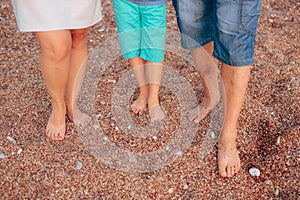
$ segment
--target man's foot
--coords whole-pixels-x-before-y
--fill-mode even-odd
[[[222,137],[222,133],[219,140],[218,145],[218,163],[219,175],[222,177],[231,177],[237,173],[240,169],[241,165],[240,160],[236,146],[236,144],[235,137]]]
[[[131,106],[131,110],[135,113],[133,114],[139,114],[139,115],[143,113],[145,110],[147,106],[147,100],[148,98],[144,96],[140,95],[132,104]]]
[[[67,108],[67,116],[69,120],[73,123],[75,123],[77,127],[83,128],[87,126],[91,123],[91,117],[90,117],[86,114],[80,111],[77,107],[78,106],[74,106],[74,108]]]
[[[200,104],[190,111],[189,116],[189,121],[190,121],[196,124],[198,123],[207,116],[207,115],[219,101],[219,96],[217,99],[216,97],[214,101],[212,104],[211,100],[205,97],[203,100]]]
[[[49,118],[48,123],[46,129],[46,135],[52,140],[63,140],[65,135],[66,128],[65,121],[65,112],[63,111],[59,111],[53,110]]]

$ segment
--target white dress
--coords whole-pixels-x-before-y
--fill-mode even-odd
[[[102,19],[102,13],[101,0],[12,0],[18,26],[20,31],[29,32],[48,31],[55,30],[72,29],[76,29],[85,28],[93,25],[98,22]]]

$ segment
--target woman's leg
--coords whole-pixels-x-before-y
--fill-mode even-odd
[[[70,58],[68,78],[65,95],[66,105],[66,109],[68,118],[73,122],[80,123],[77,125],[83,125],[89,119],[87,115],[83,114],[77,107],[76,102],[77,97],[78,97],[84,76],[85,68],[87,63],[88,53],[87,43],[88,31],[88,27],[83,29],[71,30],[72,41]]]
[[[42,73],[46,83],[48,91],[51,97],[52,103],[52,112],[46,129],[46,133],[49,138],[53,140],[60,140],[64,139],[65,129],[65,115],[66,109],[65,105],[64,96],[68,75],[71,47],[71,35],[69,31],[65,30],[58,30],[60,31],[39,32],[35,33],[40,41],[41,49],[41,65]]]

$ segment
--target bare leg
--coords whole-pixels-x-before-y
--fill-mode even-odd
[[[140,92],[139,97],[133,102],[131,106],[131,110],[136,114],[142,114],[145,110],[147,105],[148,93],[148,86],[146,82],[145,67],[144,68],[145,61],[141,58],[138,55],[138,57],[131,59],[129,59],[129,62],[138,83]]]
[[[146,76],[148,81],[147,81],[149,85],[149,93],[148,104],[150,119],[151,122],[164,119],[165,115],[163,111],[160,106],[158,97],[161,80],[163,68],[163,64],[159,63],[147,62],[146,67]]]
[[[207,51],[210,60],[203,58],[207,58],[206,55],[203,55],[203,51],[201,48],[195,49],[191,51],[195,64],[200,74],[202,84],[204,88],[204,96],[205,94],[203,101],[196,107],[192,110],[190,112],[189,119],[191,122],[198,123],[206,116],[219,101],[220,100],[220,96],[218,84],[218,77],[217,68],[215,63],[218,62],[210,55],[212,55],[213,47],[213,42],[211,42],[202,47]],[[209,61],[214,61],[212,62]]]
[[[65,114],[66,110],[64,98],[64,93],[67,81],[68,74],[68,70],[70,56],[71,46],[71,35],[69,31],[63,30],[58,31],[42,32],[37,32],[36,34],[40,42],[41,48],[41,63],[42,73],[46,83],[48,91],[51,97],[52,101],[52,112],[47,125],[46,132],[48,137],[53,140],[60,140],[64,139],[65,129]]]
[[[78,125],[83,126],[87,123],[90,118],[85,114],[80,111],[77,106],[76,102],[82,83],[84,76],[85,69],[88,56],[87,40],[88,32],[88,28],[84,28],[86,29],[71,30],[72,42],[69,71],[67,85],[65,94],[66,104],[66,109],[68,118],[73,122],[78,123]]]
[[[231,177],[240,170],[240,161],[236,146],[237,128],[238,119],[242,106],[246,90],[248,83],[250,72],[250,66],[242,67],[235,67],[224,64],[222,64],[222,78],[224,83],[226,99],[225,102],[225,119],[223,129],[219,139],[218,148],[218,162],[219,172],[220,176],[225,177]]]

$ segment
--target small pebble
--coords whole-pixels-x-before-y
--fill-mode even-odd
[[[78,161],[77,161],[76,165],[76,169],[79,170],[81,169],[83,165],[82,162]]]
[[[128,125],[127,129],[131,129],[132,126],[130,125]]]
[[[166,151],[169,151],[169,146],[166,146],[165,150],[166,148]]]
[[[119,127],[116,126],[115,129],[117,131],[119,131]]]
[[[99,129],[101,127],[97,124],[93,125],[94,129]]]
[[[188,190],[188,185],[186,183],[183,188],[186,190],[187,188]]]
[[[269,185],[270,183],[271,185],[271,181],[267,179],[264,181],[264,183]]]
[[[168,191],[168,193],[173,193],[174,189],[172,188],[171,187]]]
[[[116,81],[117,80],[108,80],[109,83],[114,83],[115,85]]]
[[[99,117],[102,117],[102,114],[98,114],[95,116]]]
[[[0,156],[0,158],[5,158],[6,157],[4,153],[1,153]]]
[[[23,149],[19,149],[17,152],[17,154],[21,154],[22,150]]]
[[[277,143],[279,146],[280,142],[280,135],[277,139]]]
[[[103,139],[105,141],[109,140],[108,139],[108,137],[104,136]]]
[[[97,30],[100,32],[102,32],[106,29],[102,27],[99,29]]]
[[[155,140],[157,140],[157,136],[155,136],[151,137]]]
[[[182,151],[178,151],[176,154],[179,156],[182,156],[183,154],[183,152]]]
[[[277,187],[274,193],[275,196],[278,196],[279,194],[279,189]]]
[[[216,136],[214,132],[212,131],[210,132],[210,136],[212,139],[216,139]]]
[[[10,136],[7,136],[7,140],[15,144],[16,144],[16,140]]]
[[[254,168],[250,168],[249,171],[250,175],[252,176],[256,176],[256,177],[260,176],[260,173],[259,169],[252,167]]]

